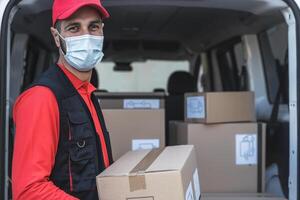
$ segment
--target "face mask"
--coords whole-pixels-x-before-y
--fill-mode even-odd
[[[84,35],[80,36],[68,37],[64,38],[58,33],[61,38],[65,43],[66,51],[65,53],[63,52],[64,57],[67,62],[73,67],[79,71],[89,71],[95,67],[95,65],[99,63],[102,59],[104,55],[102,51],[104,37],[102,36]]]

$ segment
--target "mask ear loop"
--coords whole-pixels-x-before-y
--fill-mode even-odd
[[[58,36],[59,36],[60,46],[60,50],[65,56],[66,54],[66,44],[65,40],[61,34],[57,31]]]

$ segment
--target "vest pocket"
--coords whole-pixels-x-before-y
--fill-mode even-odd
[[[93,131],[92,125],[86,113],[78,110],[67,111],[68,115],[70,136],[69,145],[69,150],[70,160],[69,164],[72,183],[73,192],[80,192],[89,191],[96,188],[95,187],[96,167],[95,162],[96,156],[95,141],[95,137]]]
[[[69,113],[68,111],[68,116],[71,122],[75,124],[82,124],[88,122],[88,118],[84,112],[80,111],[70,111]]]
[[[90,123],[89,124],[89,119],[85,112],[77,111],[71,111],[73,112],[68,112],[68,118],[70,123],[70,127],[71,137],[73,140],[80,140],[87,137],[92,137],[93,135],[92,129]],[[82,142],[84,141],[79,141],[79,143],[80,146],[84,144],[81,143]]]
[[[68,115],[70,123],[70,134],[71,136],[69,142],[70,142],[69,151],[70,156],[72,173],[76,172],[77,171],[81,173],[81,172],[86,170],[88,166],[88,165],[92,165],[95,157],[94,142],[95,144],[94,139],[90,125],[86,116],[85,118],[85,113],[77,111],[72,111],[74,112],[68,112]]]
[[[86,138],[87,139],[83,139],[76,141],[76,140],[71,141],[71,147],[69,151],[70,155],[70,159],[75,162],[79,162],[79,161],[92,159],[94,157],[95,153],[93,150],[92,145],[88,144],[88,139]]]
[[[84,138],[80,140],[71,140],[71,146],[69,150],[70,156],[70,161],[69,166],[70,164],[70,173],[72,177],[72,184],[73,190],[74,192],[78,192],[90,190],[94,187],[95,177],[95,162],[94,164],[95,154],[94,149],[89,140],[93,139],[91,138]],[[89,184],[81,184],[83,183],[91,183]]]

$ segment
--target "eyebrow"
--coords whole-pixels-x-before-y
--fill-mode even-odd
[[[71,26],[80,26],[80,23],[76,22],[74,22],[69,24],[63,29],[66,30]]]
[[[74,26],[78,26],[82,25],[78,22],[71,22],[71,23],[67,25],[64,29],[65,30],[67,30],[69,27]],[[96,20],[92,21],[88,24],[95,24],[99,23],[99,24],[103,23],[101,19]]]
[[[101,25],[102,21],[101,19],[97,19],[99,20],[95,20],[91,22],[89,23],[91,24],[100,23]]]

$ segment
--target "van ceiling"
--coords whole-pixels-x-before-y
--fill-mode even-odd
[[[104,0],[103,3],[108,10],[111,16],[105,23],[105,49],[106,59],[123,61],[128,60],[134,60],[143,58],[155,58],[160,57],[178,59],[185,58],[190,52],[197,51],[201,51],[223,41],[242,34],[246,34],[257,33],[283,21],[280,10],[287,5],[280,0],[207,0],[110,0]],[[51,10],[52,0],[24,0],[18,5],[20,9],[17,13],[13,21],[12,27],[15,32],[22,33],[27,33],[33,36],[45,46],[52,50],[56,49],[50,34],[51,18]]]

